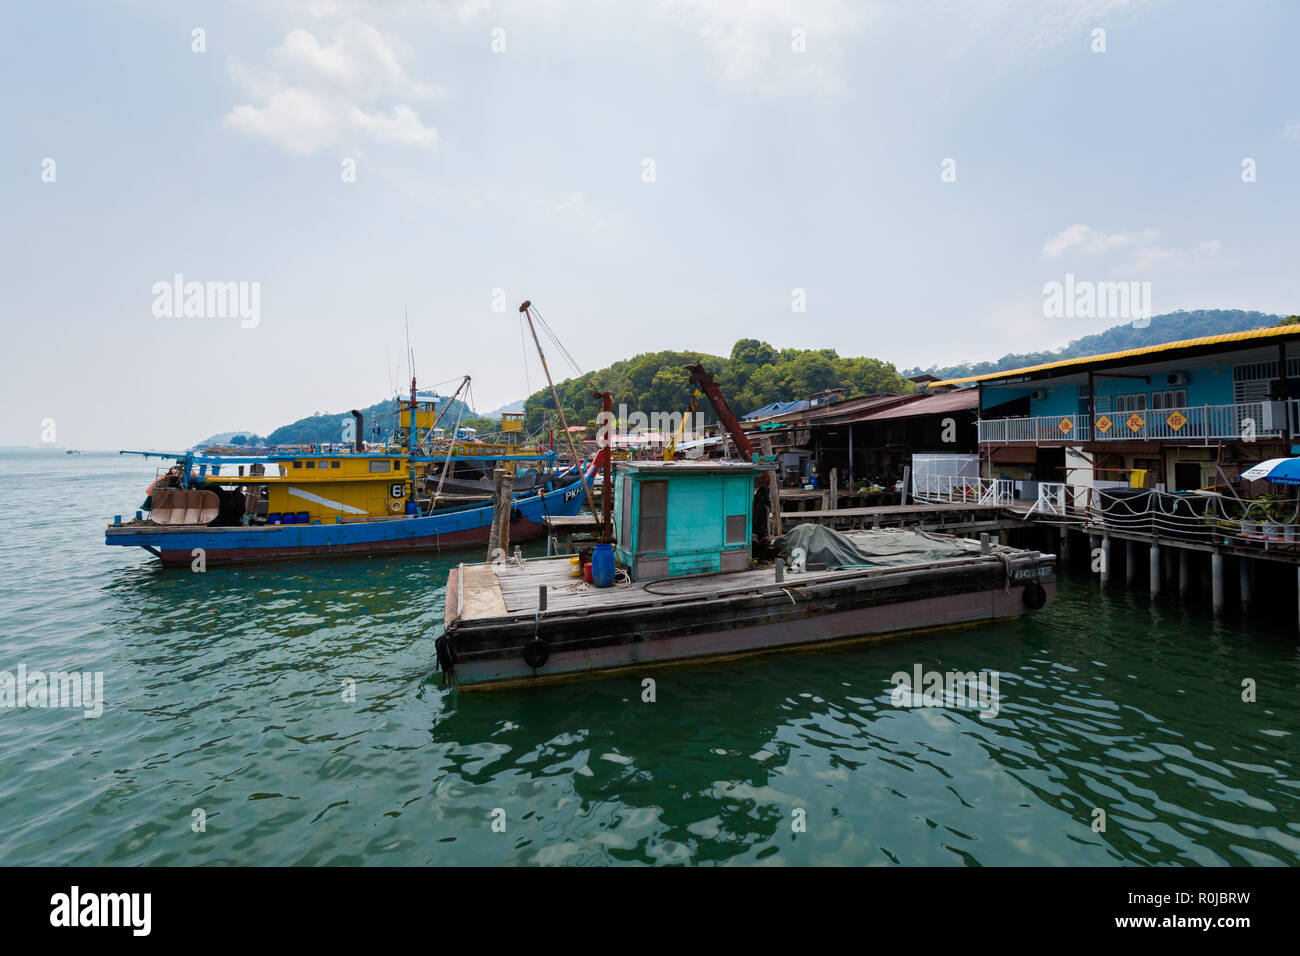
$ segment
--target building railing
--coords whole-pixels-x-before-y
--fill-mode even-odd
[[[1005,506],[1011,503],[1014,497],[1014,482],[1008,479],[1001,479],[940,475],[913,476],[911,497],[918,502],[943,503],[962,503]]]
[[[1087,414],[980,420],[979,424],[979,442],[994,444],[1025,443],[1071,443],[1121,441],[1195,441],[1218,440],[1257,441],[1296,435],[1295,425],[1288,425],[1287,403],[1280,401],[1260,401],[1222,405],[1206,405],[1095,414],[1090,424]],[[1291,400],[1290,422],[1300,424],[1300,400]]]
[[[1091,505],[1082,511],[1087,530],[1189,542],[1213,547],[1229,546],[1300,552],[1300,501],[1293,499],[1238,499],[1224,496],[1187,493],[1170,494],[1153,490],[1144,492],[1123,490],[1120,494],[1102,492],[1092,496]]]

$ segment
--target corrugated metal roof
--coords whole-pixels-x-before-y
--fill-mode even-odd
[[[1250,330],[1196,338],[1095,355],[1068,359],[1015,369],[953,379],[932,383],[932,387],[936,386],[989,381],[1059,368],[1084,365],[1168,352],[1183,349],[1258,339],[1269,339],[1287,336],[1300,336],[1300,325],[1293,325]]]
[[[862,421],[877,409],[906,405],[920,400],[924,397],[919,392],[907,395],[877,395],[848,400],[831,405],[808,410],[801,418],[790,422],[796,427],[803,425],[826,425]]]
[[[968,410],[974,410],[978,401],[978,389],[967,388],[951,392],[929,396],[913,402],[885,409],[867,415],[861,420],[867,422],[890,419],[897,419]]]

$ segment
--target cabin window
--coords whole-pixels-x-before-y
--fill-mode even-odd
[[[330,468],[335,469],[340,468],[340,462],[336,460],[330,462]]]
[[[305,466],[309,469],[313,469],[317,466],[315,461],[308,461]]]
[[[401,466],[400,460],[393,460],[393,470],[396,471],[400,470]]]
[[[640,486],[640,504],[638,526],[638,552],[662,552],[666,550],[667,492],[667,480],[643,481]]]
[[[302,466],[302,462],[295,460],[292,466],[296,469],[300,469]]]
[[[373,460],[369,462],[369,471],[372,473],[388,473],[391,469],[391,463],[386,460]]]
[[[726,543],[744,543],[749,539],[747,515],[742,514],[730,515],[726,517]]]

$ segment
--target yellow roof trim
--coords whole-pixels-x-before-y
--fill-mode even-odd
[[[992,380],[1059,368],[1157,353],[1192,347],[1255,339],[1267,339],[1290,335],[1300,336],[1300,324],[1249,330],[1177,341],[1102,354],[1074,358],[1020,368],[929,383],[931,388]]]

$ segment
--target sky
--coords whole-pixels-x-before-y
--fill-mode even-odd
[[[660,348],[727,354],[740,337],[927,367],[1052,347],[1118,323],[1114,317],[1051,314],[1044,284],[1075,280],[1148,283],[1150,310],[1231,308],[1300,312],[1300,94],[1293,58],[1300,6],[1293,2],[701,0],[329,0],[52,2],[9,5],[0,41],[0,269],[5,349],[0,445],[179,449],[222,430],[268,431],[308,414],[370,405],[407,378],[405,313],[422,390],[472,375],[474,406],[486,412],[544,386],[535,355],[522,339],[518,303],[531,299],[584,371]],[[573,372],[550,350],[557,379]]]

